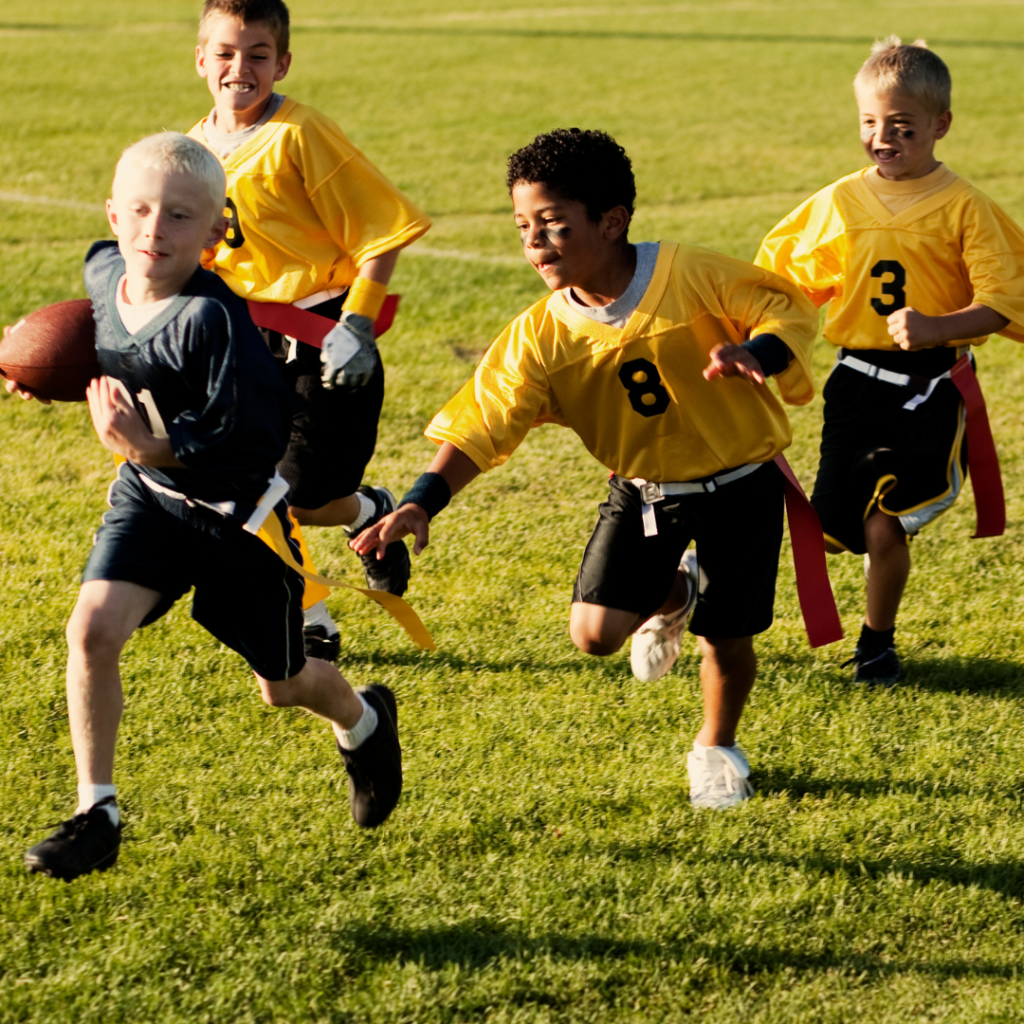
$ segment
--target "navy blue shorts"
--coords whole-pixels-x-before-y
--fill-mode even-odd
[[[215,511],[152,491],[139,477],[138,470],[124,463],[109,491],[110,509],[105,513],[82,576],[82,583],[95,580],[130,582],[159,592],[162,597],[141,624],[156,622],[188,590],[195,587],[191,616],[223,643],[240,654],[258,675],[275,682],[295,675],[304,667],[302,599],[304,580],[258,537],[243,530],[239,521],[227,519]],[[278,516],[297,562],[302,563],[298,547],[291,539],[284,501],[271,513]]]
[[[699,569],[699,596],[689,629],[695,635],[721,639],[751,636],[769,629],[772,622],[776,580],[782,536],[785,480],[779,468],[771,462],[747,476],[717,488],[714,492],[670,497],[654,505],[658,529],[656,536],[644,536],[639,489],[629,481],[616,476],[611,479],[608,500],[599,507],[599,520],[585,551],[574,590],[573,600],[636,613],[645,618],[652,616],[669,596],[681,557],[691,540],[695,540]]]

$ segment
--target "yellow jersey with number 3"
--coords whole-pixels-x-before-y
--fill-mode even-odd
[[[850,349],[899,350],[886,329],[889,314],[907,306],[933,317],[982,303],[1011,321],[1000,334],[1024,342],[1024,231],[991,200],[965,180],[946,170],[950,184],[893,214],[867,180],[876,170],[873,166],[844,177],[809,198],[771,230],[762,242],[754,263],[794,281],[817,306],[830,302],[823,334],[832,344]],[[984,343],[985,337],[951,342],[952,346]]]
[[[795,358],[775,379],[785,402],[803,405],[814,396],[809,361],[817,324],[814,308],[790,282],[751,265],[696,247],[661,242],[652,282],[623,329],[596,322],[573,309],[560,291],[547,296],[514,319],[487,351],[472,378],[434,418],[425,433],[437,443],[452,442],[483,471],[504,463],[533,426],[554,422],[572,428],[599,462],[620,476],[661,482],[694,480],[751,462],[769,461],[791,443],[791,430],[786,413],[768,385],[757,385],[738,377],[703,379],[714,346],[769,332],[784,340]]]
[[[261,129],[222,162],[226,173],[230,229],[226,241],[204,255],[203,266],[216,271],[236,294],[259,301],[290,303],[327,289],[348,287],[364,262],[413,241],[428,230],[431,221],[399,192],[328,117],[287,97],[277,112]],[[207,146],[201,121],[187,133],[194,139]]]

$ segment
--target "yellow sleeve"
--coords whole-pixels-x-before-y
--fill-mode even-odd
[[[811,302],[795,284],[776,273],[736,260],[718,257],[718,266],[722,268],[715,286],[725,313],[742,339],[763,334],[774,334],[788,346],[794,357],[787,368],[774,378],[783,401],[792,405],[803,405],[810,401],[814,394],[811,359],[818,323],[817,311]]]
[[[846,252],[845,226],[833,199],[834,185],[812,196],[776,225],[765,237],[754,260],[755,265],[778,274],[795,283],[816,306],[820,307],[842,291]]]
[[[966,217],[963,241],[963,259],[967,267],[974,294],[973,301],[989,307],[1008,319],[1010,323],[1000,334],[1019,342],[1024,342],[1024,231],[994,203],[985,201],[974,203],[970,215]]]
[[[309,199],[331,237],[341,250],[349,255],[356,267],[384,253],[407,245],[425,233],[431,225],[430,219],[404,196],[347,138],[335,124],[324,116],[309,117],[296,137],[298,157]]]
[[[474,375],[434,417],[424,433],[438,444],[448,441],[469,457],[482,472],[499,466],[509,458],[533,426],[545,422],[562,422],[538,354],[536,332],[531,309],[518,316],[495,341],[485,354]]]

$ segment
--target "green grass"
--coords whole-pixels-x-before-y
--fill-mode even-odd
[[[129,643],[122,663],[127,700],[116,775],[129,829],[116,870],[66,885],[24,874],[22,852],[70,810],[75,785],[63,690],[64,628],[112,470],[80,404],[49,407],[0,399],[0,679],[0,1021],[421,1022],[495,1021],[1007,1022],[1022,1019],[1024,719],[1024,454],[1018,409],[1024,370],[1017,347],[997,339],[979,354],[1009,500],[1009,529],[1002,539],[973,542],[970,496],[918,540],[899,633],[907,680],[883,694],[852,687],[841,667],[853,639],[812,653],[802,634],[788,557],[783,559],[776,625],[758,641],[762,672],[741,728],[760,795],[733,814],[693,813],[686,801],[685,755],[701,717],[694,650],[658,685],[635,683],[624,654],[600,661],[579,654],[566,637],[572,580],[605,485],[603,472],[567,430],[536,430],[506,468],[482,478],[439,518],[409,595],[441,646],[421,655],[374,605],[339,592],[329,603],[344,627],[343,669],[354,682],[384,681],[399,694],[407,790],[390,823],[369,835],[351,825],[341,767],[321,722],[263,706],[243,662],[191,622],[185,602]],[[431,458],[421,428],[470,373],[478,352],[543,286],[519,257],[502,181],[505,156],[539,131],[572,123],[609,129],[633,155],[640,192],[633,238],[679,238],[750,258],[762,234],[803,196],[862,163],[849,82],[876,35],[927,36],[952,67],[956,118],[940,155],[1024,221],[1024,138],[1018,128],[1024,5],[1013,3],[636,2],[545,9],[534,0],[396,0],[374,8],[295,0],[294,65],[286,91],[330,113],[435,219],[435,229],[399,262],[403,312],[384,344],[390,388],[372,479],[402,490]],[[0,0],[5,76],[4,146],[0,146],[0,323],[81,291],[80,262],[90,241],[106,234],[101,203],[119,150],[157,128],[187,128],[209,105],[192,65],[194,2]],[[847,633],[856,631],[863,602],[859,559],[829,562]],[[791,461],[807,484],[813,477],[821,407],[797,409]],[[358,581],[358,566],[336,531],[310,531],[321,570]],[[822,343],[816,361],[823,379],[832,355]]]

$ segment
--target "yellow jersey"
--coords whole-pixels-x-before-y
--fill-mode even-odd
[[[486,352],[473,377],[431,421],[425,434],[437,443],[452,442],[483,471],[504,463],[533,426],[552,422],[572,428],[599,462],[620,476],[662,482],[694,480],[751,462],[769,461],[791,443],[791,428],[784,410],[768,386],[733,377],[705,380],[702,374],[714,346],[769,332],[784,340],[795,358],[775,379],[785,402],[803,405],[814,396],[809,361],[817,324],[814,308],[793,284],[751,265],[696,247],[661,242],[651,283],[625,326],[621,329],[594,321],[572,308],[561,291],[552,293],[515,318]]]
[[[328,117],[287,97],[265,126],[222,161],[226,174],[230,230],[224,242],[204,254],[203,266],[216,271],[237,295],[259,301],[290,303],[325,290],[348,287],[363,262],[412,242],[428,230],[431,221],[399,192]],[[189,131],[189,136],[207,146],[203,130],[204,118]]]
[[[1024,231],[992,201],[972,185],[942,166],[924,178],[905,182],[884,182],[873,166],[848,175],[810,197],[770,231],[762,243],[754,262],[795,282],[817,306],[830,302],[823,334],[834,345],[847,348],[901,351],[887,331],[887,316],[907,305],[928,316],[939,316],[980,302],[1011,321],[1000,334],[1024,342]],[[984,343],[985,337],[955,341],[950,346]]]

